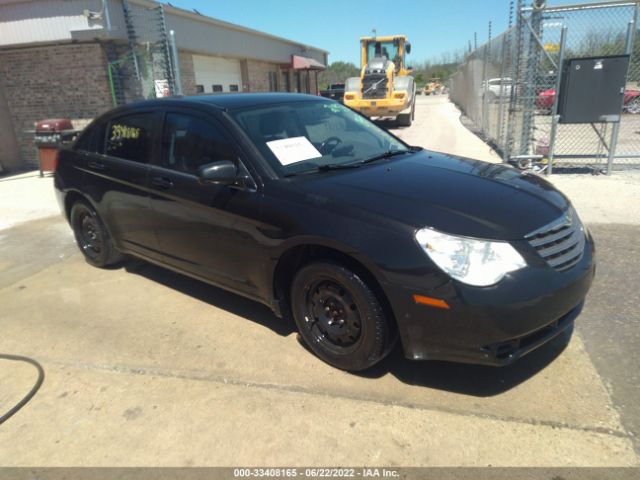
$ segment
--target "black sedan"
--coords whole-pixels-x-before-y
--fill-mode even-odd
[[[278,317],[293,317],[303,340],[323,360],[344,370],[363,370],[382,360],[399,337],[406,356],[412,359],[436,359],[495,365],[507,364],[573,327],[595,273],[593,240],[566,197],[541,178],[514,169],[412,147],[342,105],[319,97],[290,94],[236,94],[146,101],[118,108],[93,121],[72,147],[61,151],[54,181],[60,204],[75,234],[76,241],[89,263],[102,268],[120,261],[126,253],[267,304]]]

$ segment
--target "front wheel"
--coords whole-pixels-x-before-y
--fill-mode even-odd
[[[400,126],[406,127],[410,127],[412,124],[413,118],[414,116],[413,105],[412,108],[410,112],[406,114],[399,114],[397,117],[397,124]]]
[[[70,221],[77,244],[89,264],[98,267],[105,267],[118,262],[124,257],[116,250],[106,229],[103,223],[93,208],[86,201],[77,201],[72,207],[70,214]]]
[[[337,368],[349,371],[359,371],[364,370],[378,363],[389,351],[393,343],[389,321],[377,297],[361,277],[352,271],[338,264],[329,262],[316,262],[308,265],[299,270],[293,281],[290,294],[293,316],[302,338],[314,353],[324,361]]]

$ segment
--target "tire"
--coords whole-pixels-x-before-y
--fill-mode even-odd
[[[371,367],[382,360],[391,349],[393,342],[390,323],[376,295],[360,276],[339,264],[330,262],[317,262],[302,267],[296,274],[292,284],[290,293],[292,313],[300,334],[305,343],[320,359],[337,368],[349,371],[361,371]]]
[[[71,209],[70,216],[70,221],[74,234],[77,245],[83,254],[87,262],[92,265],[101,268],[109,266],[119,262],[123,259],[123,255],[116,250],[106,228],[96,212],[86,201],[80,200],[74,203]]]
[[[415,103],[413,103],[410,112],[406,114],[399,114],[397,117],[397,122],[398,126],[407,127],[411,127],[414,116]]]
[[[640,97],[636,97],[629,101],[629,102],[625,107],[625,109],[628,113],[633,114],[639,114],[640,112]]]

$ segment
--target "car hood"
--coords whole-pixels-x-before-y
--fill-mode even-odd
[[[480,238],[510,240],[521,239],[527,234],[559,218],[569,205],[567,198],[544,179],[532,174],[523,173],[511,167],[427,151],[423,151],[397,157],[355,169],[331,171],[297,177],[295,183],[304,193],[305,203],[318,204],[318,199],[322,199],[321,203],[345,215],[353,214],[356,219],[366,213],[382,222],[400,222],[416,228],[431,227],[443,232]]]

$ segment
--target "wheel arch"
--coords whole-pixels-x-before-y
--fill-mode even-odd
[[[90,205],[95,211],[95,207],[89,198],[84,194],[79,191],[75,190],[68,190],[64,198],[64,205],[65,215],[68,221],[70,221],[71,214],[71,210],[73,206],[76,202],[80,200],[84,201]]]
[[[358,258],[345,250],[318,242],[306,242],[291,246],[280,255],[274,267],[272,277],[272,290],[276,314],[282,317],[290,317],[290,288],[295,273],[304,266],[315,261],[333,261],[348,268],[360,276],[365,283],[371,288],[381,304],[394,329],[397,330],[397,323],[391,305],[375,271],[375,267],[365,260]]]
[[[78,201],[84,201],[96,212],[101,223],[103,225],[111,239],[118,245],[115,246],[120,247],[113,235],[110,226],[100,214],[97,207],[90,196],[78,190],[68,190],[65,195],[64,200],[65,215],[69,224],[71,221],[71,210],[74,204]]]

